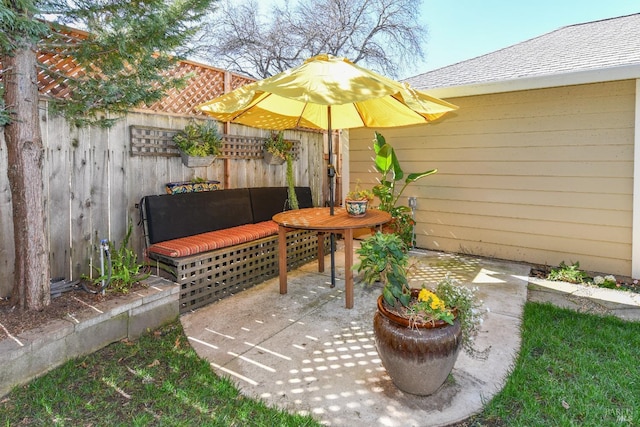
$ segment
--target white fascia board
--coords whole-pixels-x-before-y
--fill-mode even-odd
[[[458,86],[440,87],[425,89],[431,96],[442,98],[449,98],[528,90],[585,84],[612,81],[635,79],[640,78],[640,64],[636,64],[593,70],[580,71],[550,75],[515,79]]]
[[[634,169],[633,192],[632,227],[632,271],[631,273],[633,278],[640,278],[640,130],[640,79],[636,79],[636,101],[634,141]]]

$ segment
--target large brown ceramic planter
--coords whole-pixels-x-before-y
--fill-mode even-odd
[[[417,395],[429,395],[435,392],[446,380],[452,370],[459,353],[462,335],[459,319],[455,319],[453,326],[443,321],[414,325],[410,326],[408,320],[389,312],[385,306],[381,295],[378,299],[378,310],[374,316],[374,330],[377,349],[383,365],[395,385],[402,391]]]

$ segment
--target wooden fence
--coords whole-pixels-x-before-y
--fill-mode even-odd
[[[164,193],[166,182],[188,181],[196,177],[219,181],[231,188],[266,186],[286,186],[286,165],[268,165],[255,153],[250,156],[233,155],[233,149],[227,148],[222,157],[206,168],[188,168],[183,166],[176,150],[170,147],[164,152],[139,154],[140,147],[132,144],[132,129],[147,128],[163,129],[170,133],[183,128],[190,118],[153,112],[137,112],[130,114],[108,130],[96,128],[78,129],[72,128],[63,119],[48,115],[46,103],[42,103],[41,124],[45,151],[43,176],[51,272],[52,277],[75,279],[83,275],[95,275],[99,264],[99,243],[104,237],[119,246],[126,232],[128,221],[133,222],[133,235],[130,243],[140,257],[143,253],[144,242],[139,221],[138,203],[143,196]],[[298,141],[298,156],[294,164],[296,185],[311,186],[315,204],[322,204],[326,165],[323,149],[323,134],[314,132],[285,131],[285,138]],[[0,136],[0,296],[8,295],[12,287],[14,265],[13,230],[10,193],[7,175],[7,154],[3,135]],[[242,140],[244,144],[258,146],[268,132],[232,124],[227,131],[230,145]]]

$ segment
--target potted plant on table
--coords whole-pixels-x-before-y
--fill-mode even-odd
[[[222,139],[219,134],[217,126],[214,122],[210,121],[199,123],[192,120],[185,128],[174,135],[173,140],[179,149],[182,159],[184,165],[190,167],[204,167],[209,166],[220,152],[222,145]]]
[[[348,215],[352,217],[362,217],[366,215],[366,211],[369,203],[373,201],[374,195],[372,191],[359,188],[359,183],[357,183],[354,190],[348,192],[345,198],[345,208]]]
[[[476,299],[475,290],[463,286],[447,275],[434,289],[429,289],[424,285],[420,288],[410,288],[407,277],[410,268],[407,246],[397,234],[377,232],[361,242],[361,246],[356,252],[360,257],[360,262],[354,268],[364,273],[364,281],[368,283],[381,282],[383,286],[382,292],[377,301],[378,310],[374,316],[374,332],[377,349],[384,367],[394,383],[399,389],[411,394],[426,395],[434,393],[445,381],[452,370],[461,348],[471,355],[481,354],[472,346],[481,322],[481,302]]]
[[[403,169],[401,168],[393,147],[386,141],[382,134],[375,132],[374,145],[374,151],[376,155],[374,162],[376,168],[382,175],[380,179],[380,183],[373,188],[373,192],[380,200],[380,204],[378,208],[391,214],[393,220],[388,224],[388,228],[393,232],[398,233],[408,246],[414,246],[414,241],[413,228],[415,224],[410,207],[398,203],[404,191],[409,184],[427,176],[437,173],[437,169],[434,169],[418,173],[410,173],[405,176]],[[402,186],[395,185],[404,178]]]

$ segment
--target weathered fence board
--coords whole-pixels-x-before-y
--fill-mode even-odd
[[[229,165],[229,188],[262,186],[286,186],[286,164],[275,166],[263,162],[261,147],[255,144],[268,135],[267,131],[232,125],[230,133],[233,141],[243,141],[242,151],[236,147],[206,168],[186,168],[177,154],[165,155],[138,154],[132,149],[131,127],[181,130],[192,118],[139,112],[133,113],[119,121],[111,129],[72,129],[63,119],[47,116],[45,103],[41,123],[45,151],[43,172],[51,271],[51,276],[77,279],[83,274],[92,274],[91,266],[99,266],[99,243],[102,238],[109,239],[119,246],[126,233],[128,220],[134,221],[134,228],[130,243],[139,255],[143,255],[143,236],[138,225],[139,213],[136,206],[144,195],[165,193],[165,183],[190,180],[196,177],[224,182],[225,162]],[[326,171],[323,158],[322,134],[315,132],[285,131],[285,138],[297,141],[294,168],[296,185],[311,187],[315,204],[322,204],[322,178]],[[14,264],[13,230],[4,136],[0,132],[0,296],[7,296],[11,290]]]

